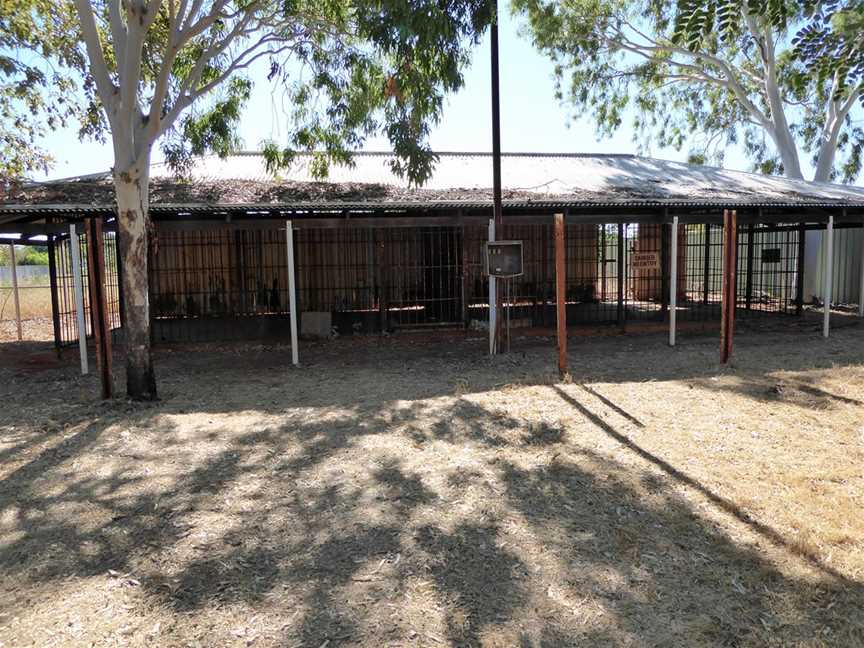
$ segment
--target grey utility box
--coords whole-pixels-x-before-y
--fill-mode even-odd
[[[487,275],[502,278],[516,277],[523,274],[523,250],[522,241],[491,241],[486,243],[486,252],[484,260],[484,269]]]

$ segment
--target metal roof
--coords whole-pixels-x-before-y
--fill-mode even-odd
[[[430,212],[479,211],[491,209],[491,153],[440,152],[431,181],[419,189],[391,171],[392,153],[358,153],[350,166],[333,166],[325,182],[312,176],[310,154],[299,154],[289,167],[275,176],[268,174],[261,153],[245,152],[222,159],[212,155],[195,159],[189,181],[177,181],[163,163],[151,167],[151,210],[154,214],[218,212],[316,213],[345,212]],[[617,155],[530,153],[504,153],[502,171],[505,210],[512,211],[665,208],[696,209],[864,209],[864,187],[808,182],[623,154]],[[0,222],[52,214],[73,216],[114,212],[113,191],[109,174],[92,174],[85,177],[25,185],[0,202]]]

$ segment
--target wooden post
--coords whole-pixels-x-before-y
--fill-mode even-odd
[[[733,348],[736,286],[737,238],[737,213],[733,210],[724,210],[723,247],[722,313],[721,318],[721,363],[726,364],[731,357]]]
[[[676,343],[678,276],[678,244],[679,216],[673,216],[671,247],[671,254],[670,277],[669,300],[670,307],[669,318],[669,344],[674,347]]]
[[[81,372],[83,376],[89,373],[87,349],[87,342],[83,287],[80,258],[80,246],[75,224],[70,224],[70,237],[69,242],[72,267],[78,337]]]
[[[823,337],[828,339],[830,330],[830,315],[832,298],[833,270],[833,242],[834,217],[832,213],[829,217],[826,234],[826,251],[823,308]]]
[[[293,221],[286,221],[286,234],[287,260],[289,299],[291,344],[292,362],[293,366],[299,366],[298,331],[298,323],[295,266],[295,259],[294,240],[292,222]]]
[[[88,279],[94,339],[96,347],[97,364],[100,374],[102,394],[102,399],[109,399],[113,396],[111,334],[107,314],[107,305],[105,292],[104,251],[104,243],[101,218],[88,218],[87,237],[88,259]]]
[[[23,337],[22,328],[20,309],[20,303],[17,276],[17,270],[15,248],[14,244],[10,242],[9,246],[10,252],[11,272],[13,295],[17,329],[17,337],[18,341],[22,341]]]
[[[567,334],[566,311],[566,275],[565,252],[565,235],[564,214],[554,214],[555,259],[556,279],[556,299],[558,358],[558,365],[559,373],[563,378],[567,373]]]

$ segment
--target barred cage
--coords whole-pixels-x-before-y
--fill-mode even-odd
[[[57,346],[66,346],[76,343],[79,337],[76,308],[70,237],[66,234],[55,238],[49,249],[55,276],[52,288],[56,305],[55,320]],[[109,326],[113,330],[122,326],[119,257],[116,232],[104,231],[103,236],[105,267],[105,293]],[[87,338],[92,337],[93,329],[93,318],[90,304],[88,250],[88,235],[82,232],[78,234],[80,266],[84,301],[84,318]]]
[[[483,254],[488,235],[486,227],[462,226],[307,228],[298,220],[294,238],[299,313],[326,313],[332,322],[333,332],[342,334],[434,326],[485,327],[488,320],[488,281],[483,272]],[[289,311],[286,238],[284,229],[228,229],[200,231],[160,231],[151,256],[151,303],[157,340],[231,339],[286,336]],[[653,223],[570,224],[565,229],[567,318],[570,325],[626,325],[630,323],[666,321],[669,314],[672,225]],[[798,292],[801,234],[797,225],[748,225],[739,227],[737,307],[745,316],[801,312]],[[524,274],[502,282],[505,303],[514,327],[551,327],[555,321],[555,269],[553,225],[504,223],[498,238],[523,241]],[[678,227],[677,305],[679,321],[719,321],[722,277],[722,225],[683,224]]]

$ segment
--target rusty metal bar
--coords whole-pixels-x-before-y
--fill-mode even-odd
[[[625,260],[625,227],[623,223],[619,223],[617,230],[618,234],[617,247],[617,324],[623,328],[625,324],[625,291],[626,279],[625,275],[626,271]]]
[[[557,331],[558,351],[558,365],[559,373],[563,378],[567,373],[567,334],[566,311],[566,275],[565,252],[565,231],[563,214],[555,214],[554,226],[555,246],[556,294]]]
[[[721,364],[727,364],[732,355],[734,334],[735,300],[736,288],[737,238],[737,215],[735,210],[724,210],[723,249],[724,264],[722,290],[721,343]]]
[[[111,335],[110,326],[107,315],[107,307],[105,291],[104,241],[101,218],[90,218],[87,224],[88,269],[91,310],[93,318],[93,332],[96,349],[97,363],[100,375],[102,399],[109,399],[113,396]]]
[[[48,235],[48,241],[49,279],[51,296],[52,312],[52,320],[55,348],[59,354],[62,341],[61,337],[58,289],[58,285],[56,251],[56,247],[53,235]]]

